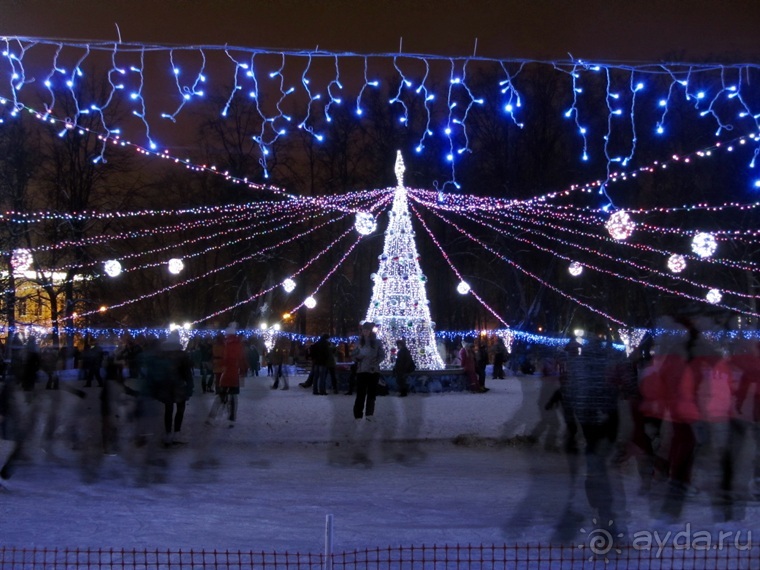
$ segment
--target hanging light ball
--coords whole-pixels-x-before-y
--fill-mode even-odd
[[[304,305],[309,309],[313,309],[316,305],[317,304],[315,299],[311,295],[304,300]]]
[[[359,234],[364,235],[368,235],[374,232],[377,226],[375,218],[371,213],[365,212],[357,212],[356,214],[354,227]]]
[[[704,232],[699,232],[692,238],[692,251],[699,256],[703,258],[707,258],[713,255],[717,248],[717,242],[715,238],[712,234]]]
[[[27,249],[15,249],[12,254],[10,263],[14,272],[23,272],[29,269],[33,260],[31,251]]]
[[[457,286],[457,292],[462,295],[465,295],[469,293],[471,289],[470,285],[466,282],[465,281],[461,281]]]
[[[674,273],[680,273],[685,269],[686,265],[686,260],[684,256],[679,254],[673,254],[668,258],[667,265],[669,270]]]
[[[176,275],[180,273],[184,268],[184,263],[181,259],[177,258],[171,258],[168,263],[168,269],[171,274]]]
[[[583,270],[583,266],[581,263],[577,262],[573,261],[575,262],[571,262],[568,268],[569,273],[573,276],[580,276]]]
[[[635,224],[628,214],[628,213],[622,210],[618,210],[610,216],[605,225],[606,228],[612,238],[618,240],[625,240],[632,234]]]
[[[716,304],[720,302],[722,298],[721,292],[717,289],[710,289],[706,295],[706,301],[712,304]]]
[[[121,274],[122,268],[121,263],[116,260],[109,260],[104,263],[104,270],[106,274],[110,277],[116,277]]]
[[[286,293],[290,293],[295,289],[296,285],[295,281],[290,278],[286,278],[282,283],[282,286]]]

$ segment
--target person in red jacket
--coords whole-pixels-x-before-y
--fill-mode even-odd
[[[229,422],[228,427],[232,428],[235,424],[237,411],[237,399],[240,389],[240,382],[241,374],[247,367],[243,343],[237,333],[237,324],[232,322],[225,332],[224,349],[221,364],[222,369],[218,381],[217,397],[209,414],[209,420],[212,421],[218,414],[222,406],[227,406],[229,410],[228,418]]]

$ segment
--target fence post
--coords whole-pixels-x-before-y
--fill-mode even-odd
[[[326,514],[325,533],[325,553],[323,570],[332,570],[333,566],[333,514]]]

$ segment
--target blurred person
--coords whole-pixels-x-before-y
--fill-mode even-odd
[[[469,391],[476,392],[480,392],[480,385],[478,379],[476,367],[476,358],[473,346],[473,341],[472,337],[465,337],[462,341],[462,345],[458,355],[459,357],[460,365],[464,370],[466,387]]]
[[[9,352],[10,350],[9,358],[10,362],[9,367],[9,371],[17,383],[19,383],[23,372],[24,360],[24,343],[19,333],[14,333],[10,343]]]
[[[396,358],[393,369],[397,387],[400,397],[406,397],[408,394],[408,386],[407,382],[408,376],[416,370],[416,365],[404,339],[398,339],[396,342],[397,349],[396,354]]]
[[[209,414],[209,419],[213,421],[218,414],[223,405],[228,408],[228,427],[233,428],[237,419],[237,407],[240,390],[241,371],[245,370],[246,366],[244,345],[237,333],[237,323],[232,322],[225,331],[224,344],[224,349],[221,364],[222,371],[218,380],[217,397]]]
[[[336,345],[328,340],[327,361],[327,373],[330,379],[330,386],[334,394],[338,394],[337,362],[337,349]]]
[[[206,391],[213,393],[218,392],[220,378],[224,368],[225,336],[220,333],[215,336],[212,346],[212,367],[213,385],[207,387]]]
[[[274,354],[272,349],[265,349],[265,358],[267,369],[267,376],[274,376]]]
[[[357,365],[356,396],[353,410],[354,418],[359,419],[363,417],[369,419],[374,415],[375,403],[380,375],[380,364],[385,357],[385,351],[382,344],[374,331],[374,323],[366,322],[361,325],[361,336],[351,355]]]
[[[166,340],[162,343],[153,363],[153,368],[151,372],[154,376],[153,381],[155,385],[155,397],[164,405],[164,433],[163,442],[164,446],[170,446],[174,444],[183,443],[179,438],[187,402],[192,395],[194,386],[191,357],[182,348],[178,331],[171,332]]]
[[[45,343],[41,348],[40,369],[44,372],[47,379],[45,389],[59,389],[59,370],[61,369],[59,359],[59,351],[55,345],[52,336],[47,339]]]
[[[0,488],[7,487],[7,480],[12,476],[15,460],[20,456],[20,445],[23,441],[23,437],[21,421],[21,414],[16,397],[16,387],[19,379],[13,374],[7,374],[0,385]]]
[[[261,368],[260,355],[255,340],[251,339],[249,342],[246,354],[248,364],[248,368],[252,376],[258,376]]]
[[[348,384],[346,395],[352,395],[356,387],[356,382],[358,363],[356,362],[352,362],[349,368],[349,372],[347,384]]]
[[[289,390],[287,363],[287,350],[280,344],[278,344],[273,351],[271,355],[273,368],[274,382],[271,388],[276,390],[279,386],[280,380],[282,380],[283,385],[282,390]]]
[[[690,319],[683,317],[676,319],[667,317],[658,320],[659,330],[663,331],[657,338],[652,365],[641,385],[645,413],[658,415],[666,424],[671,435],[668,456],[668,489],[660,514],[666,518],[677,519],[681,514],[686,498],[698,492],[692,485],[692,475],[697,445],[695,425],[700,419],[696,395],[698,382],[702,375],[702,362],[696,358],[700,345],[699,332]]]
[[[587,501],[600,521],[612,521],[610,532],[615,537],[622,528],[624,522],[620,518],[624,515],[625,499],[621,484],[610,470],[608,465],[618,433],[619,425],[618,406],[619,386],[631,380],[619,376],[625,368],[618,366],[622,356],[609,346],[604,346],[598,338],[593,337],[580,347],[573,346],[568,352],[565,367],[567,379],[563,394],[579,425],[585,441],[586,477],[585,486]]]
[[[101,369],[103,362],[103,352],[97,341],[93,340],[87,344],[82,356],[82,367],[84,374],[85,387],[91,387],[94,379],[97,383],[98,387],[103,387],[103,380],[101,374]]]
[[[492,379],[505,379],[504,366],[507,355],[507,350],[503,340],[501,337],[497,337],[496,342],[493,348],[493,352],[494,356],[493,361],[493,370]]]
[[[313,344],[310,351],[311,353],[313,376],[312,391],[314,395],[327,395],[327,384],[328,366],[330,358],[330,353],[329,335],[323,334],[316,343]]]
[[[760,374],[760,358],[757,341],[738,337],[731,341],[725,354],[715,365],[707,381],[703,383],[698,392],[701,414],[710,429],[710,441],[719,469],[717,490],[712,498],[716,517],[721,521],[744,519],[744,510],[739,508],[743,494],[735,487],[741,459],[749,446],[749,438],[751,427],[756,420]],[[754,466],[756,478],[758,465]]]
[[[476,355],[476,372],[478,379],[479,392],[487,392],[489,389],[485,387],[486,374],[486,370],[489,363],[489,355],[486,340],[482,339],[479,342]]]
[[[164,407],[158,398],[161,391],[161,373],[157,371],[163,369],[165,364],[161,357],[159,339],[147,338],[140,354],[140,366],[141,372],[136,382],[136,388],[127,391],[135,397],[133,416],[134,424],[133,443],[128,458],[136,464],[137,470],[136,484],[140,487],[154,482],[159,483],[165,481],[167,464],[165,457],[158,451],[163,435],[159,437],[163,429]]]
[[[201,389],[202,393],[211,392],[213,393],[214,385],[213,360],[213,349],[211,340],[204,336],[199,339],[198,348],[200,359],[200,365]]]
[[[31,403],[35,389],[39,372],[41,368],[42,361],[40,351],[35,336],[30,336],[26,344],[24,351],[23,364],[20,381],[20,386],[26,397],[27,403]]]
[[[304,382],[299,383],[299,386],[303,388],[309,388],[313,386],[314,382],[314,366],[312,353],[312,349],[315,343],[313,342],[308,342],[305,347],[304,353],[306,358],[309,363],[309,372],[307,378]]]
[[[625,387],[624,398],[628,401],[629,411],[631,415],[631,432],[629,441],[623,443],[616,458],[616,462],[619,466],[630,458],[634,458],[641,481],[639,492],[643,494],[649,493],[656,478],[668,476],[668,462],[657,453],[661,439],[662,425],[662,413],[657,411],[653,399],[645,397],[645,392],[651,384],[649,374],[656,374],[657,370],[653,365],[650,352],[652,337],[647,335],[641,346],[630,355],[629,365],[637,383]]]
[[[140,365],[140,356],[143,349],[141,344],[135,339],[128,336],[122,356],[128,372],[128,377],[131,379],[135,379],[139,377]]]

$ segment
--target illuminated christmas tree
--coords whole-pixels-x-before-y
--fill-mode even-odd
[[[365,319],[378,325],[378,336],[385,344],[387,355],[382,367],[391,368],[391,349],[395,348],[397,339],[404,338],[419,370],[438,370],[446,368],[437,349],[434,331],[435,324],[431,319],[426,292],[426,277],[422,274],[408,207],[407,192],[403,182],[404,164],[400,151],[398,151],[395,167],[397,186],[385,236],[383,252],[379,257],[379,270],[371,276],[374,282],[372,297]]]

